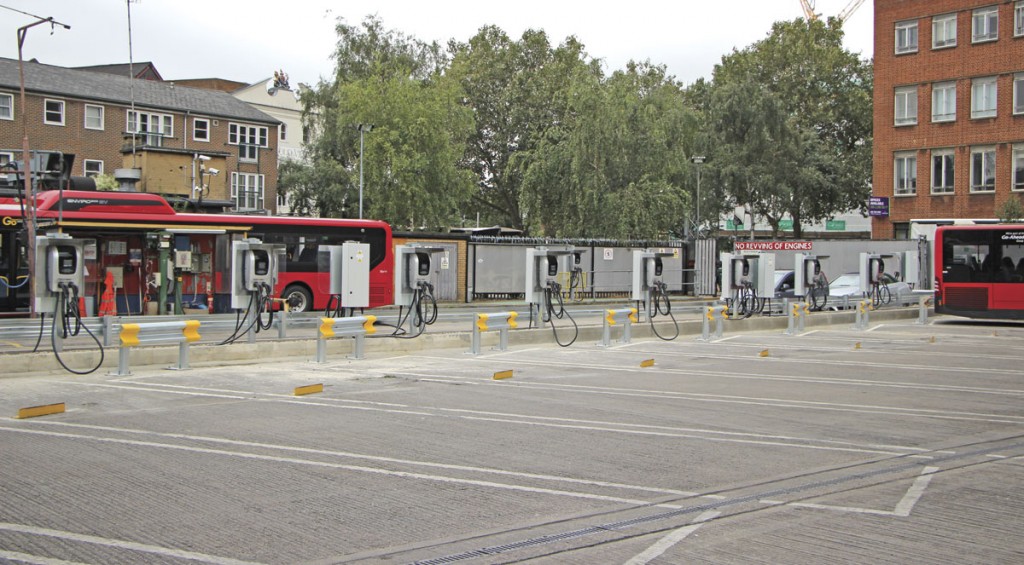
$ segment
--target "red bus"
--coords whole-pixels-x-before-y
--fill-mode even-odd
[[[393,304],[393,253],[391,227],[383,221],[226,214],[179,213],[159,195],[129,192],[42,191],[37,197],[38,234],[56,230],[87,241],[85,252],[87,274],[85,295],[94,305],[108,272],[113,273],[117,314],[124,315],[147,313],[146,303],[157,301],[159,241],[168,239],[173,251],[188,251],[169,255],[177,260],[174,272],[180,279],[182,302],[202,310],[212,303],[214,312],[230,311],[230,241],[246,236],[286,246],[286,258],[273,296],[290,299],[293,311],[325,310],[330,299],[328,253],[318,253],[319,247],[357,241],[370,245],[370,308]],[[0,205],[0,313],[27,311],[27,256],[21,206],[9,201]],[[86,313],[95,315],[95,306]]]
[[[1024,319],[1024,225],[1001,224],[940,226],[936,229],[934,242],[935,248],[936,312],[973,318],[1002,319]]]

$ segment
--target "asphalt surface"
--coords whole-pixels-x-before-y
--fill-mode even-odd
[[[334,355],[321,365],[304,359],[233,366],[203,365],[182,372],[139,367],[129,376],[54,374],[0,378],[0,563],[629,563],[1018,563],[1024,561],[1021,521],[1024,505],[1024,325],[962,322],[940,317],[923,326],[910,319],[877,321],[864,331],[845,323],[811,327],[797,336],[779,330],[733,331],[708,343],[686,334],[671,342],[644,337],[600,348],[589,338],[564,349],[547,344],[519,344],[473,356],[460,346],[393,354],[374,348],[361,361]],[[18,420],[22,408],[64,403],[65,412]],[[296,387],[323,384],[323,392],[296,397]]]

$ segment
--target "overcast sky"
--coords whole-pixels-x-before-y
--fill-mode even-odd
[[[734,48],[742,48],[766,36],[773,22],[803,16],[799,0],[684,0],[632,1],[520,0],[514,3],[456,0],[381,0],[364,2],[313,0],[136,0],[131,3],[132,57],[135,62],[151,61],[166,80],[215,77],[250,83],[268,79],[277,68],[286,71],[293,84],[314,82],[333,73],[332,55],[336,40],[334,26],[338,18],[357,25],[369,14],[376,14],[386,27],[424,41],[468,40],[484,25],[497,25],[515,40],[527,29],[543,29],[555,46],[572,34],[584,44],[589,56],[603,61],[606,73],[623,68],[629,59],[667,65],[668,72],[687,85],[702,77],[710,79],[714,65]],[[37,20],[10,8],[70,25],[70,30],[42,25],[29,29],[24,49],[24,59],[68,67],[129,62],[128,7],[125,0],[0,0],[0,57],[17,58],[17,29]],[[872,0],[865,1],[847,22],[845,48],[866,58],[872,56],[873,32]],[[838,14],[851,0],[816,0],[816,10],[825,16]]]

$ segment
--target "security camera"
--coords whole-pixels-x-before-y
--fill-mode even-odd
[[[206,161],[210,161],[211,159],[211,157],[204,155],[200,155],[199,154],[198,159],[205,162]]]
[[[212,176],[215,175],[219,174],[219,170],[215,168],[211,168],[207,169],[207,174]]]

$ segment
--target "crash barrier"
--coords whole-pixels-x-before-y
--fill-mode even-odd
[[[711,331],[711,322],[715,322],[715,330],[713,336],[717,338],[722,337],[723,333],[724,320],[728,318],[728,306],[723,304],[721,305],[712,305],[706,307],[702,322],[702,334],[700,339],[704,341],[709,341],[712,336]]]
[[[377,317],[372,315],[341,318],[335,318],[321,317],[317,336],[316,363],[326,363],[326,348],[327,340],[336,337],[352,337],[355,341],[353,353],[350,358],[363,360],[365,336],[376,333],[375,325]]]
[[[509,311],[490,314],[484,313],[477,313],[472,328],[472,336],[470,354],[479,355],[481,350],[482,332],[497,330],[499,331],[499,341],[498,350],[505,351],[508,349],[508,335],[510,329],[514,329],[518,327],[516,320],[519,314],[514,311]]]
[[[631,343],[631,325],[638,322],[637,312],[637,308],[624,308],[622,309],[606,309],[603,321],[603,327],[602,338],[598,345],[606,347],[610,346],[611,342],[611,327],[614,325],[621,325],[623,329],[620,343]]]
[[[144,345],[159,345],[171,343],[179,343],[178,363],[170,368],[184,371],[189,368],[189,344],[201,340],[198,331],[200,324],[199,320],[180,320],[178,321],[122,324],[119,335],[120,344],[117,376],[130,376],[129,360],[130,352],[132,348]]]
[[[856,309],[856,318],[854,327],[855,329],[864,330],[868,328],[869,324],[869,314],[872,306],[870,301],[866,300],[862,300],[858,302]]]
[[[787,329],[785,332],[786,335],[795,335],[804,331],[806,318],[809,314],[809,304],[806,302],[795,302],[787,304],[786,308],[787,312]]]

